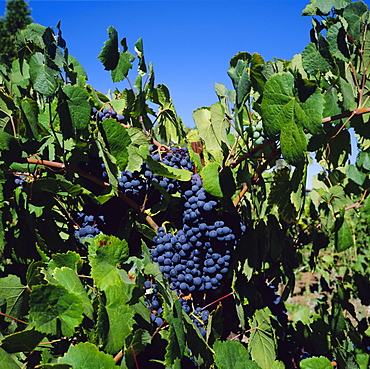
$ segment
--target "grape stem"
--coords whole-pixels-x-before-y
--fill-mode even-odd
[[[210,306],[232,295],[233,295],[233,292],[230,293],[216,300],[201,308],[203,310],[204,310]]]

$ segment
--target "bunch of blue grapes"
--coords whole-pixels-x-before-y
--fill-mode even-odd
[[[287,324],[288,322],[287,311],[284,303],[281,299],[281,296],[277,293],[276,286],[272,283],[267,285],[269,291],[266,295],[265,297],[267,301],[267,305],[275,317],[284,328]]]
[[[166,233],[163,228],[159,228],[156,235],[153,239],[154,244],[151,250],[151,256],[153,261],[158,263],[163,274],[170,282],[171,288],[179,294],[187,294],[194,291],[214,290],[219,289],[228,274],[231,258],[231,252],[236,243],[239,236],[245,231],[245,227],[239,223],[236,227],[227,223],[218,215],[217,208],[218,204],[214,197],[210,195],[204,190],[200,176],[194,173],[189,184],[182,189],[182,196],[184,200],[183,221],[183,227],[176,234]],[[225,219],[233,220],[231,214],[223,215]]]
[[[194,171],[194,164],[191,159],[187,147],[180,148],[174,147],[168,150],[165,150],[161,152],[160,148],[156,148],[153,144],[150,148],[151,155],[154,160],[160,161],[166,165],[170,166],[175,168],[188,170],[192,172]]]
[[[144,281],[145,295],[145,302],[148,309],[150,310],[151,314],[151,321],[158,327],[162,325],[163,324],[163,320],[162,316],[163,310],[162,305],[160,299],[158,295],[157,285],[149,280]]]
[[[101,215],[97,217],[93,215],[89,215],[82,212],[78,212],[76,221],[80,228],[75,229],[74,235],[78,240],[82,240],[87,237],[92,238],[101,233],[100,228],[105,225],[104,216]]]
[[[192,318],[193,323],[198,329],[202,336],[205,337],[206,335],[206,327],[208,322],[209,314],[210,314],[209,310],[203,309],[201,307],[197,307],[190,315],[191,320]]]
[[[98,109],[94,107],[92,109],[92,117],[94,120],[98,119],[99,121],[103,121],[110,118],[117,120],[120,123],[124,122],[124,116],[120,114],[119,114],[114,110],[109,108],[109,109],[106,108],[101,111],[98,111]]]

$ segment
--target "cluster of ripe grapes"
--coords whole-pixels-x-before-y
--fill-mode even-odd
[[[79,228],[75,229],[74,236],[79,240],[86,238],[86,237],[93,238],[101,232],[100,228],[105,225],[104,216],[101,215],[97,217],[93,215],[88,215],[83,212],[78,212],[76,221],[79,227]]]
[[[161,316],[163,312],[162,304],[158,295],[157,285],[149,280],[144,281],[145,295],[145,299],[146,305],[151,312],[151,321],[157,325],[158,327],[162,325],[163,323],[163,319]]]
[[[182,186],[180,192],[184,201],[183,220],[183,226],[176,234],[166,233],[163,228],[158,228],[157,235],[153,238],[154,244],[150,251],[153,261],[158,263],[163,274],[170,282],[171,287],[178,295],[187,294],[194,291],[215,290],[219,288],[228,273],[231,257],[231,251],[235,245],[239,236],[245,231],[245,227],[239,223],[234,224],[226,224],[228,219],[229,223],[234,219],[230,214],[225,212],[222,216],[218,216],[216,199],[205,191],[199,174],[193,174],[190,182]]]
[[[106,108],[101,111],[100,112],[97,108],[93,107],[92,110],[92,119],[95,120],[103,121],[110,118],[117,120],[120,123],[124,122],[124,116],[120,114],[118,114],[115,110]]]

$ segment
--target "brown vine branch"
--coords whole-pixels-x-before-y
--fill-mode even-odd
[[[63,163],[49,161],[40,159],[28,158],[22,158],[19,162],[42,165],[48,168],[56,168],[60,170],[65,170],[69,172],[75,173],[81,176],[90,180],[101,187],[106,187],[110,184],[80,169],[71,166],[67,166]],[[138,213],[154,230],[158,230],[158,226],[151,217],[142,210],[139,205],[120,192],[119,197]]]
[[[246,153],[242,155],[237,159],[235,161],[231,162],[229,166],[232,168],[234,168],[239,164],[245,160],[249,158],[253,158],[253,157],[257,152],[261,150],[265,147],[268,146],[279,139],[279,137],[277,136],[273,138],[267,140],[263,143],[262,144],[255,147],[253,149]]]
[[[360,108],[358,109],[353,110],[355,111],[351,111],[328,117],[322,119],[322,123],[326,123],[330,122],[344,118],[347,118],[353,116],[365,114],[370,112],[370,108]]]
[[[0,315],[4,316],[11,319],[19,322],[26,325],[28,325],[30,324],[14,317],[8,315],[4,313],[0,312]]]

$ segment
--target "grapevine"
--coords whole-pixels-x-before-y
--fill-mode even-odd
[[[5,57],[0,58],[0,361],[10,368],[29,367],[117,368],[198,368],[202,369],[255,368],[367,368],[370,362],[369,269],[370,157],[368,70],[369,62],[369,9],[362,1],[311,1],[302,13],[313,18],[309,44],[291,60],[266,61],[257,53],[240,52],[232,57],[227,74],[233,85],[230,91],[222,83],[215,83],[216,103],[193,111],[195,128],[187,128],[177,113],[167,85],[155,83],[154,65],[146,62],[142,38],[135,43],[132,52],[113,26],[98,58],[114,82],[125,82],[127,87],[105,95],[88,84],[86,72],[69,51],[59,29],[32,24],[17,34],[17,56],[11,64]],[[307,170],[313,157],[322,168],[308,189]],[[357,140],[357,157],[349,161],[353,146],[353,134]]]

